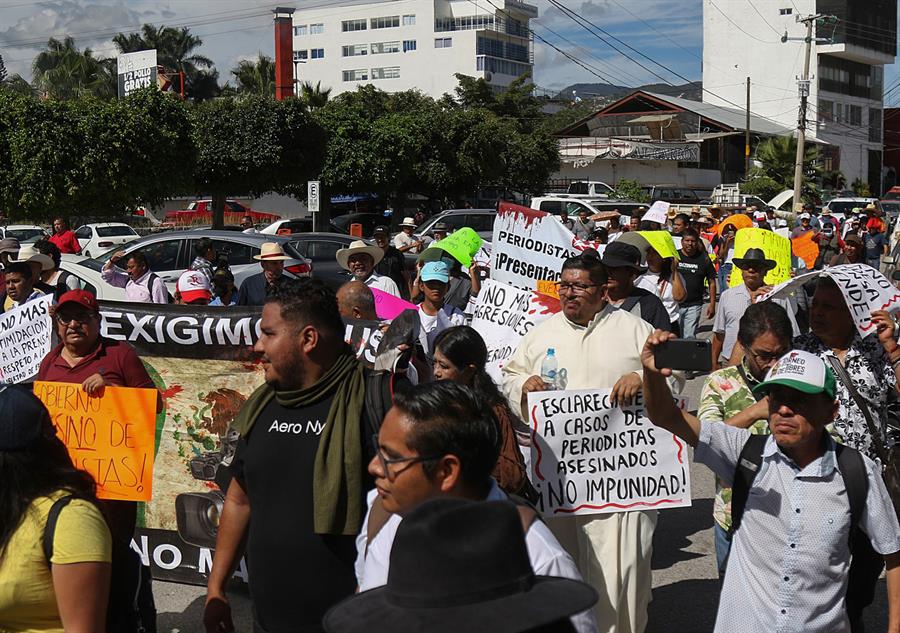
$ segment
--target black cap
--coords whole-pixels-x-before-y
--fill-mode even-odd
[[[607,245],[603,252],[602,263],[608,267],[630,267],[641,271],[641,255],[638,248],[630,244],[622,243],[616,241]]]
[[[373,235],[380,234],[390,234],[390,232],[387,226],[381,225],[380,226],[376,226],[373,232]]]
[[[43,434],[53,434],[53,427],[49,413],[42,402],[27,388],[16,385],[0,386],[0,451],[15,451],[25,449]]]

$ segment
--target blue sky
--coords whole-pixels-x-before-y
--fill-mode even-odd
[[[337,0],[305,0],[277,3],[257,0],[51,0],[36,3],[23,0],[0,0],[0,51],[10,72],[28,76],[31,60],[49,37],[74,36],[79,47],[89,46],[102,55],[115,55],[110,39],[115,32],[137,30],[143,22],[187,26],[204,40],[201,52],[215,61],[223,80],[229,78],[229,71],[241,60],[255,57],[258,52],[273,54],[273,39],[270,9],[278,4],[292,6],[338,4]],[[702,0],[600,0],[588,1],[562,0],[565,6],[690,80],[700,79],[702,47]],[[599,75],[614,84],[635,85],[661,81],[654,71],[673,84],[683,83],[682,79],[635,55],[647,69],[628,60],[545,0],[530,0],[539,7],[540,17],[533,24],[535,33],[592,68],[587,71],[536,37],[535,44],[535,81],[541,88],[558,89],[574,83],[603,83]],[[900,77],[900,67],[895,64],[886,69],[886,86]],[[758,34],[779,46],[773,33]]]

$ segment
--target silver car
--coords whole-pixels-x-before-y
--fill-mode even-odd
[[[276,242],[282,244],[286,254],[293,258],[284,261],[284,272],[291,277],[308,277],[312,275],[312,263],[302,256],[294,245],[295,240],[290,236],[251,234],[229,231],[197,231],[185,230],[159,233],[129,243],[121,249],[128,255],[139,251],[146,256],[150,269],[162,279],[173,294],[178,277],[189,268],[195,257],[194,247],[201,238],[210,238],[219,259],[227,259],[237,287],[247,278],[262,271],[259,262],[253,259],[253,255],[258,255],[264,242]],[[117,250],[113,250],[95,258],[82,261],[80,265],[99,270]],[[124,267],[127,257],[119,262]]]

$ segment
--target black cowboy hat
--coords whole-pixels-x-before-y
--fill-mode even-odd
[[[534,575],[526,548],[523,523],[515,506],[507,501],[475,502],[453,499],[436,499],[423,504],[404,517],[396,533],[390,557],[387,585],[348,598],[331,609],[324,617],[323,626],[330,633],[369,633],[373,628],[394,633],[456,633],[467,630],[490,631],[494,633],[518,633],[561,620],[590,608],[597,600],[596,590],[581,581]]]
[[[773,260],[767,258],[763,250],[758,248],[751,248],[747,250],[742,258],[733,258],[733,265],[742,270],[746,265],[753,265],[758,268],[767,271],[775,268],[778,264]]]

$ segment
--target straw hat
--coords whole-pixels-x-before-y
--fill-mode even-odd
[[[384,252],[381,247],[369,245],[364,240],[355,240],[349,247],[338,250],[336,254],[336,259],[339,265],[346,270],[349,270],[348,261],[351,256],[362,253],[370,255],[373,258],[375,266],[381,261],[384,255]]]
[[[39,252],[35,249],[33,244],[26,244],[19,249],[18,259],[12,261],[27,263],[30,262],[40,262],[43,271],[54,269],[54,261],[48,256]]]
[[[286,255],[281,244],[273,242],[266,242],[261,245],[261,251],[259,255],[254,255],[253,258],[258,261],[282,261],[292,259],[291,257]]]
[[[415,222],[413,217],[408,216],[404,218],[402,222],[398,225],[401,226],[409,226],[414,228],[417,226]]]

